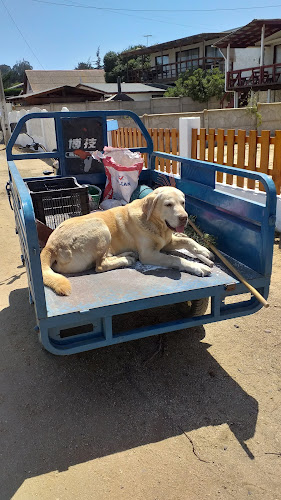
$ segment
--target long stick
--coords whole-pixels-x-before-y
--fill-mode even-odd
[[[206,243],[210,248],[221,260],[231,271],[239,280],[240,282],[244,284],[257,299],[261,302],[264,307],[268,308],[269,304],[263,296],[250,284],[248,282],[240,273],[239,271],[234,268],[234,267],[215,246],[211,243],[204,240]],[[204,236],[202,232],[197,228],[193,222],[189,219],[189,223],[191,226],[200,237],[204,238]]]

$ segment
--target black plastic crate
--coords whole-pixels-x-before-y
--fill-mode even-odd
[[[50,228],[54,229],[62,222],[67,219],[72,217],[84,215],[89,213],[89,199],[87,187],[81,186],[77,183],[76,177],[69,177],[61,178],[56,177],[52,178],[26,181],[26,185],[28,186],[33,203],[34,210],[36,218]]]

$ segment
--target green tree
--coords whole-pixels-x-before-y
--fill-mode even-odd
[[[16,80],[15,75],[10,65],[3,64],[1,65],[0,66],[0,70],[1,72],[3,85],[4,89],[8,88],[14,84],[15,80]]]
[[[175,82],[175,86],[170,88],[165,92],[165,96],[171,97],[190,96],[194,101],[203,102],[207,102],[212,97],[219,99],[224,95],[224,84],[225,78],[223,73],[217,68],[213,70],[204,71],[203,69],[199,68],[193,71],[188,71],[180,76],[178,80]]]
[[[139,56],[128,56],[126,53],[127,51],[132,50],[139,48],[143,48],[145,46],[141,45],[142,46],[132,46],[128,47],[124,52],[119,53],[112,51],[106,53],[103,60],[104,64],[105,78],[106,82],[116,82],[119,75],[122,81],[126,81],[127,77],[128,71],[135,69],[146,69],[150,67],[150,59],[149,55]]]
[[[27,61],[23,59],[18,61],[17,61],[15,65],[13,66],[12,71],[12,75],[13,83],[21,83],[24,81],[25,71],[26,70],[32,70],[33,68],[28,61]]]
[[[117,53],[113,51],[110,51],[105,54],[103,61],[104,63],[105,79],[107,83],[116,82],[119,70],[121,74],[123,70],[123,68],[119,67],[119,57]]]
[[[19,95],[23,88],[9,88],[24,82],[25,70],[28,69],[33,69],[29,62],[22,59],[21,61],[17,61],[15,65],[11,69],[11,66],[4,64],[0,64],[0,68],[5,95],[10,96]]]
[[[0,68],[2,79],[4,89],[7,88],[12,85],[13,76],[12,74],[12,70],[10,66],[3,64],[4,65],[0,65]]]
[[[100,54],[100,46],[99,46],[96,52],[96,56],[95,69],[102,69],[102,66]]]
[[[12,68],[8,65],[4,64],[0,64],[0,69],[2,76],[10,72],[11,72]]]
[[[79,62],[75,68],[73,69],[78,70],[83,70],[94,69],[94,68],[90,59],[91,58],[88,58],[87,62]]]

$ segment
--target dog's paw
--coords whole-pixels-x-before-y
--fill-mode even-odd
[[[201,255],[211,261],[214,261],[215,259],[215,258],[214,254],[205,247],[204,247],[200,245],[197,249],[197,252],[195,252],[199,255]]]
[[[202,264],[195,264],[193,270],[195,275],[202,277],[209,276],[211,273],[211,269],[209,266]]]
[[[213,267],[214,263],[213,260],[211,260],[203,255],[202,254],[198,254],[195,256],[205,264],[210,267]]]
[[[127,263],[127,266],[130,267],[134,265],[136,263],[137,257],[132,251],[130,254],[130,255],[126,255],[125,259]],[[129,254],[129,252],[127,253]]]

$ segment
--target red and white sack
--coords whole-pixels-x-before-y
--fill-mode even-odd
[[[138,185],[138,179],[143,167],[143,160],[141,157],[140,153],[135,153],[126,148],[120,148],[104,147],[104,155],[102,159],[105,169],[106,177],[107,177],[103,200],[110,199],[123,200],[129,203],[132,194]]]

